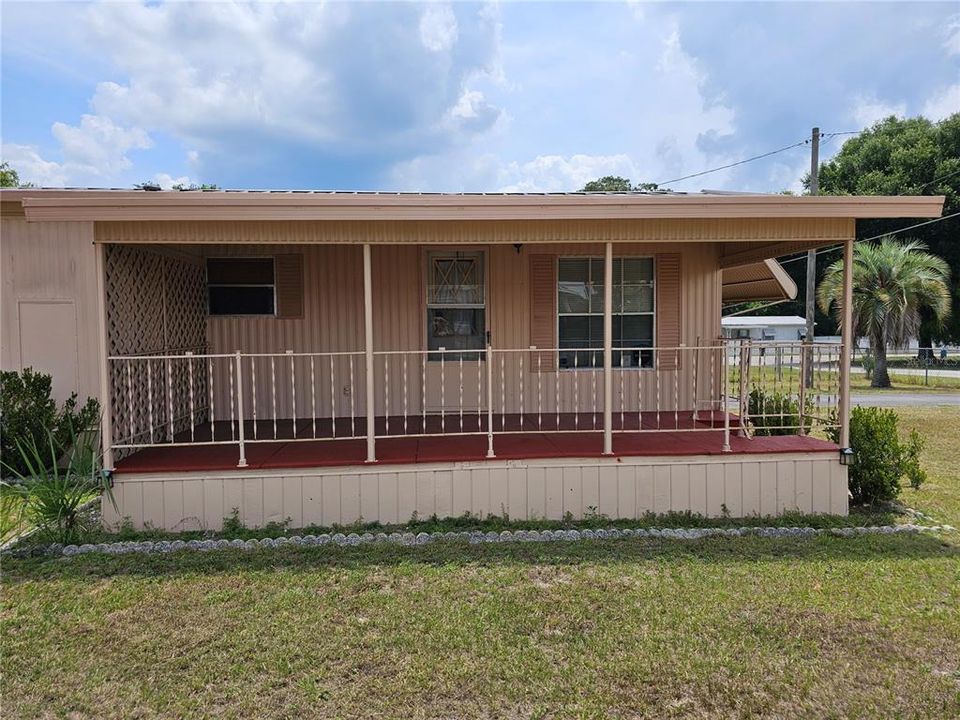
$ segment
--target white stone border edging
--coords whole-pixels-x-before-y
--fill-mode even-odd
[[[752,536],[770,538],[830,536],[851,537],[864,535],[938,533],[953,532],[954,528],[948,525],[904,525],[860,526],[832,528],[788,527],[693,528],[583,529],[534,530],[476,531],[417,533],[341,533],[256,539],[128,541],[109,543],[59,546],[55,544],[33,550],[38,554],[69,557],[93,553],[116,555],[136,553],[145,554],[167,553],[181,551],[211,551],[227,549],[253,550],[291,546],[317,546],[330,545],[350,547],[371,544],[392,544],[406,546],[424,545],[439,542],[466,542],[470,544],[527,542],[565,542],[629,538],[656,538],[676,540],[697,540],[710,537],[733,537]]]

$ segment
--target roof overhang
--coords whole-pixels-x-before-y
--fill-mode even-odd
[[[766,259],[759,262],[725,268],[722,272],[722,303],[736,303],[754,301],[768,301],[791,300],[796,298],[798,291],[796,283],[776,260]]]
[[[160,191],[16,189],[2,191],[0,199],[5,207],[19,202],[28,221],[218,221],[327,220],[331,221],[564,220],[719,219],[728,218],[929,218],[942,214],[943,196],[819,196],[602,193],[515,194],[454,194],[245,191]]]

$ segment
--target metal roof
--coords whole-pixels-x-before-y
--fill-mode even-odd
[[[702,195],[727,196],[776,195],[780,194],[733,191],[703,190],[696,192],[676,191],[667,189],[661,190],[601,191],[556,191],[528,192],[495,191],[471,192],[440,192],[369,190],[279,189],[247,189],[217,188],[213,189],[187,188],[181,189],[97,187],[30,187],[9,189],[27,191],[35,190],[61,192],[122,192],[167,193],[228,193],[273,194],[341,195],[348,196],[366,195],[373,196],[407,196],[420,197],[443,196],[466,197],[479,196],[508,197],[543,196],[653,196],[674,195],[679,196]]]
[[[377,220],[455,220],[478,221],[519,220],[613,220],[761,218],[821,218],[937,217],[942,213],[943,196],[807,196],[656,192],[474,193],[420,193],[373,191],[243,190],[205,190],[55,189],[21,188],[0,190],[0,198],[11,213],[16,205],[29,220]]]

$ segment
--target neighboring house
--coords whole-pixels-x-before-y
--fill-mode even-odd
[[[777,279],[766,258],[842,243],[850,256],[857,218],[938,216],[943,198],[734,196],[663,194],[423,194],[302,192],[172,192],[20,189],[2,191],[2,367],[52,370],[60,397],[72,389],[103,400],[104,467],[112,471],[119,514],[105,502],[104,522],[179,529],[217,526],[235,509],[249,526],[290,518],[291,525],[405,521],[412,515],[508,514],[511,518],[581,516],[593,512],[621,518],[671,510],[704,513],[847,512],[846,472],[836,445],[808,436],[743,437],[732,404],[744,399],[745,381],[731,388],[721,334],[721,304],[740,267]],[[841,444],[847,444],[848,387],[838,389]]]
[[[758,316],[736,315],[722,318],[721,323],[724,337],[736,339],[743,339],[765,341],[795,342],[804,338],[806,333],[806,323],[805,318],[798,316]]]

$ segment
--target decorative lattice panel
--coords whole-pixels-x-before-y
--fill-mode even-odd
[[[206,301],[207,295],[205,274],[202,265],[173,258],[166,257],[164,268],[164,310],[168,349],[186,349],[193,350],[206,346]]]
[[[128,359],[111,361],[114,442],[118,444],[165,442],[207,418],[208,370],[202,360],[170,357],[188,352],[203,353],[206,345],[205,310],[206,297],[205,280],[202,266],[187,259],[165,255],[134,246],[110,245],[106,251],[106,302],[109,348],[112,356],[166,356],[161,359]]]
[[[164,315],[165,295],[164,271],[165,260],[163,256],[131,246],[110,245],[106,251],[106,304],[110,355],[132,355],[162,353],[165,348]]]

